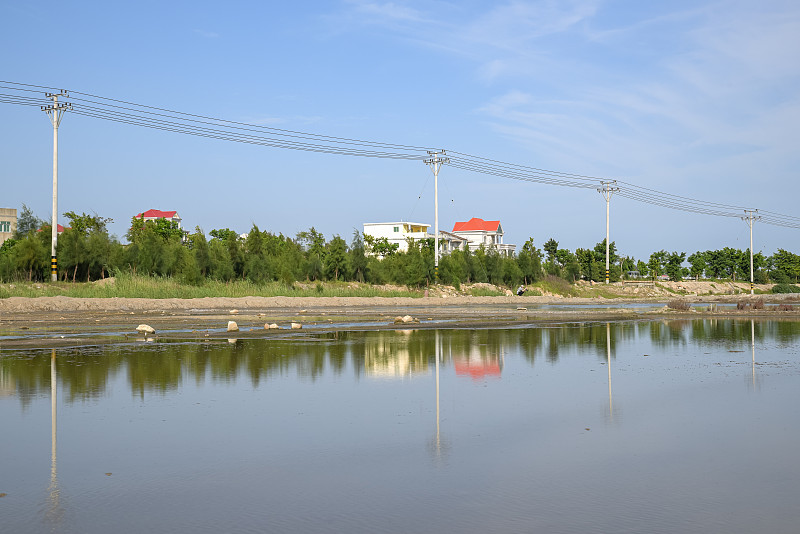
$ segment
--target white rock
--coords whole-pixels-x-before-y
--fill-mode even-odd
[[[146,334],[151,334],[155,333],[155,329],[150,326],[146,324],[140,324],[136,329],[138,332]]]
[[[280,327],[276,323],[272,323],[270,324],[264,324],[264,328],[267,329],[279,329]]]
[[[232,332],[239,331],[239,327],[235,321],[229,321],[228,323],[227,330],[228,332]]]
[[[291,328],[294,329],[302,329],[302,324],[294,322],[291,323]]]

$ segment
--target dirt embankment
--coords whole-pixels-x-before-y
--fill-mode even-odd
[[[529,293],[521,297],[514,295],[508,290],[487,284],[476,284],[469,287],[505,292],[505,296],[467,296],[448,286],[431,287],[425,298],[403,297],[254,297],[227,298],[222,297],[151,299],[114,297],[110,298],[77,298],[62,296],[38,297],[11,297],[0,300],[0,320],[13,318],[13,314],[43,312],[109,312],[224,311],[232,309],[367,308],[400,308],[413,307],[440,308],[506,305],[532,305],[555,304],[583,306],[600,302],[607,304],[634,302],[667,302],[678,298],[692,303],[729,302],[761,298],[769,302],[800,300],[797,295],[776,295],[767,293],[772,285],[756,285],[755,289],[765,294],[751,296],[749,282],[706,282],[684,281],[679,282],[614,283],[610,284],[579,282],[575,287],[580,297],[556,295],[549,292],[535,297]]]

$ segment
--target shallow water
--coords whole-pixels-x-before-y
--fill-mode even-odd
[[[297,339],[194,343],[133,343],[42,351],[0,351],[0,459],[0,522],[3,532],[116,533],[161,532],[796,532],[800,514],[796,495],[800,488],[798,399],[800,395],[800,322],[710,320],[646,321],[505,329],[376,331],[305,335]]]

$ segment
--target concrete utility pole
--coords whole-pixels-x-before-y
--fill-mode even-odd
[[[755,215],[758,210],[744,210],[747,215],[741,218],[748,224],[750,231],[750,294],[753,295],[754,293],[754,278],[753,255],[753,225],[754,221],[760,219],[761,217]]]
[[[57,224],[58,213],[57,208],[58,163],[58,128],[63,117],[64,112],[72,108],[70,103],[58,103],[59,96],[68,97],[67,91],[62,90],[58,93],[45,93],[46,97],[53,99],[53,104],[40,107],[48,116],[53,126],[54,151],[53,152],[53,188],[52,211],[51,248],[51,279],[53,282],[57,281],[57,265],[56,252],[58,231]]]
[[[607,205],[606,214],[606,251],[605,274],[605,283],[609,284],[610,280],[609,273],[609,249],[610,243],[609,239],[610,219],[610,200],[613,192],[619,191],[619,187],[611,187],[612,182],[614,185],[617,181],[612,181],[610,182],[601,182],[604,187],[596,189],[604,196]]]
[[[434,240],[435,258],[434,272],[435,278],[435,283],[438,283],[439,248],[438,203],[438,175],[441,165],[445,163],[449,163],[449,158],[439,157],[446,155],[444,150],[438,151],[428,151],[430,158],[423,160],[431,169],[434,174],[435,182],[435,227],[434,232],[435,236]]]

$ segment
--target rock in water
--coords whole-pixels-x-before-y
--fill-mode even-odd
[[[294,322],[291,323],[291,328],[294,329],[302,329],[302,324]]]
[[[135,329],[139,332],[145,334],[154,334],[155,332],[154,328],[146,324],[141,324]]]
[[[235,321],[230,321],[228,322],[227,331],[230,332],[234,332],[239,331],[239,327]]]

